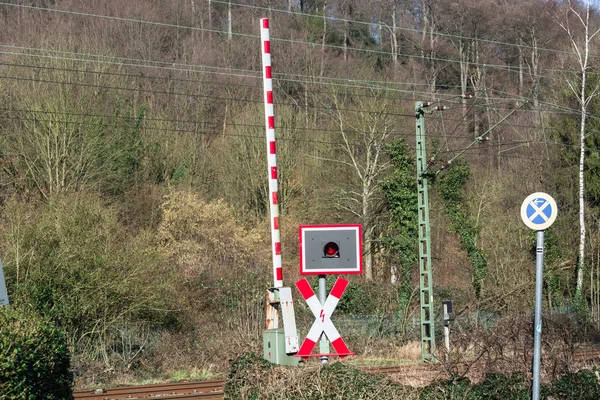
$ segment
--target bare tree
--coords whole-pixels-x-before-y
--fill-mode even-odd
[[[344,165],[350,173],[347,187],[341,190],[340,207],[359,219],[363,226],[363,255],[365,275],[367,280],[373,280],[373,257],[372,250],[375,238],[376,218],[381,198],[379,180],[390,165],[383,146],[394,130],[394,120],[389,114],[394,105],[388,94],[373,89],[365,93],[352,93],[336,91],[332,96],[333,108],[332,112],[340,133],[339,139],[342,156],[328,160]]]
[[[584,262],[586,234],[585,217],[585,188],[584,175],[586,118],[589,104],[594,97],[598,95],[599,87],[597,86],[591,90],[588,88],[587,75],[590,68],[590,45],[600,30],[596,29],[591,32],[590,11],[590,0],[588,0],[584,10],[579,9],[576,4],[569,0],[565,12],[565,16],[557,22],[567,35],[579,68],[575,77],[565,79],[567,84],[573,93],[580,107],[580,126],[579,189],[579,221],[580,229],[579,258],[577,268],[576,293],[581,294],[582,290],[585,266]]]
[[[424,60],[427,60],[429,64],[428,78],[430,85],[430,90],[433,95],[436,91],[437,76],[440,71],[436,62],[437,53],[436,44],[438,36],[433,33],[438,29],[437,23],[439,8],[439,2],[435,0],[422,0],[423,18],[423,24],[421,36],[421,54]]]

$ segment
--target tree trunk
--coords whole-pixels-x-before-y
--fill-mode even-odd
[[[481,65],[480,60],[479,42],[475,39],[471,45],[471,51],[474,58],[474,65],[473,72],[470,76],[471,85],[473,90],[478,93],[482,91],[485,86],[483,83],[484,77],[484,70]],[[480,122],[483,118],[480,113],[474,111],[473,115],[474,125],[474,136],[477,137],[479,136],[480,128]],[[489,95],[486,90],[485,96],[488,105],[489,103]],[[489,107],[488,110],[489,113]]]
[[[212,38],[212,31],[213,27],[212,20],[212,0],[208,0],[208,25],[209,31],[208,36],[210,41]]]
[[[460,81],[461,87],[461,93],[462,103],[463,115],[467,115],[467,109],[466,96],[468,80],[469,67],[467,50],[465,44],[465,42],[461,39],[459,42]]]
[[[397,19],[396,4],[394,0],[392,7],[392,20],[391,43],[391,47],[392,59],[395,66],[397,66],[398,60],[398,51],[397,28]]]
[[[435,57],[434,38],[435,24],[432,16],[431,18],[429,33],[429,39],[430,50],[429,54],[430,60],[430,71],[431,89],[431,93],[435,95],[436,87],[437,75]]]
[[[229,1],[228,6],[228,40],[231,41],[232,39],[232,12],[231,1]]]
[[[191,5],[192,21],[192,25],[195,29],[197,27],[196,24],[197,24],[196,19],[196,13],[195,0],[190,0]],[[192,35],[195,38],[197,38],[198,34],[197,30],[194,29]]]
[[[537,44],[537,39],[535,31],[535,28],[532,28],[532,51],[531,55],[532,83],[532,88],[533,106],[535,110],[539,110],[539,60],[540,56]]]
[[[421,42],[421,54],[424,60],[429,61],[429,74],[428,79],[430,86],[430,90],[433,96],[436,90],[436,83],[437,73],[435,69],[435,61],[434,38],[435,24],[433,12],[433,5],[422,2],[423,14],[423,22]],[[428,37],[429,41],[426,46],[425,42]],[[428,48],[427,54],[424,50],[427,46]]]
[[[346,13],[344,13],[344,20],[343,39],[343,61],[347,61],[348,56],[347,55],[348,32],[348,22]]]
[[[320,76],[321,77],[323,77],[324,72],[325,56],[325,46],[327,30],[327,22],[326,13],[327,5],[327,1],[325,1],[323,5],[323,34],[322,38],[321,55]]]
[[[585,150],[585,127],[587,110],[586,109],[586,102],[582,100],[581,109],[580,138],[579,180],[579,214],[580,234],[579,257],[576,288],[577,294],[581,294],[582,290],[584,273],[584,259],[585,251],[586,229],[585,225],[584,176]],[[586,79],[586,72],[584,68],[582,74],[581,93],[582,99],[585,99]],[[586,57],[587,55],[587,42],[586,44]]]
[[[521,99],[523,97],[524,75],[524,60],[523,47],[519,46],[518,48],[519,56],[518,54],[519,69],[519,73],[518,94]],[[520,38],[520,44],[523,44],[523,42]],[[517,105],[517,106],[521,103],[520,99]]]

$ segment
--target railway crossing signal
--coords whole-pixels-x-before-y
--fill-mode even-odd
[[[337,225],[307,225],[299,227],[300,275],[319,275],[319,288],[317,297],[306,279],[299,280],[296,285],[316,318],[306,338],[300,348],[296,356],[305,359],[311,356],[320,356],[322,364],[326,364],[329,356],[338,356],[342,358],[348,355],[355,354],[350,352],[330,318],[337,304],[348,284],[347,280],[339,277],[329,295],[326,292],[326,274],[362,274],[362,225],[339,224]],[[319,354],[311,354],[314,347],[320,338]],[[329,353],[329,341],[337,352]]]
[[[338,224],[339,225],[307,225],[299,227],[300,269],[300,275],[349,274],[362,274],[362,225]]]
[[[334,355],[342,358],[348,355],[356,354],[349,350],[338,331],[331,320],[331,316],[346,288],[349,282],[339,276],[330,293],[322,305],[305,277],[296,283],[296,285],[309,307],[315,317],[315,320],[296,356],[305,359],[313,355],[311,353],[317,342],[324,332],[331,344],[337,352],[333,354],[316,354],[313,356],[325,356]]]

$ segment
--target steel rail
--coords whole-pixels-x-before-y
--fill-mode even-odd
[[[73,395],[75,400],[109,400],[157,398],[164,399],[224,399],[224,381],[220,380],[208,381],[162,384],[95,389],[74,391]]]

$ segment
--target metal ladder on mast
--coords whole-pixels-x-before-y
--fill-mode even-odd
[[[423,109],[428,105],[423,102],[415,102],[416,122],[416,147],[417,169],[418,204],[419,259],[420,299],[421,354],[423,361],[435,361],[435,341],[432,272],[429,213],[427,163],[424,117],[424,113],[432,113],[428,110]]]

